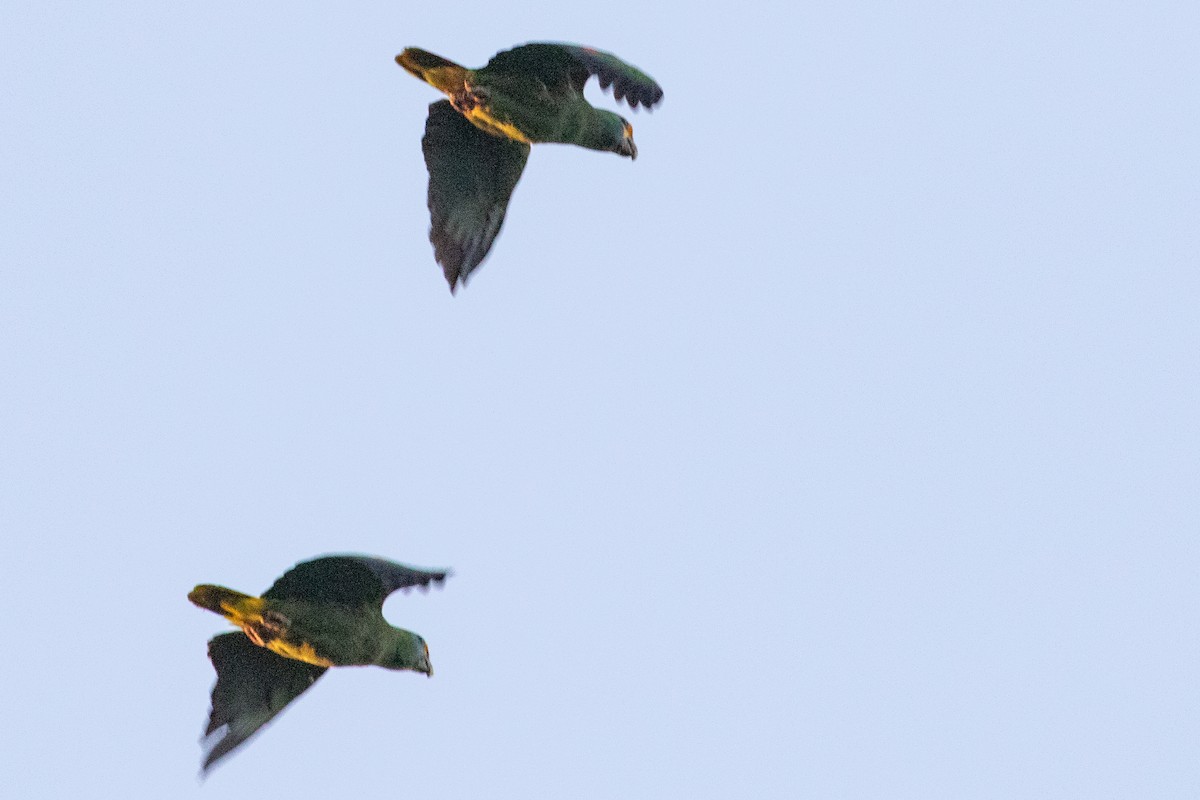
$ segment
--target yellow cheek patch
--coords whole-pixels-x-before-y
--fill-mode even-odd
[[[304,642],[297,644],[288,642],[281,638],[277,638],[266,644],[267,648],[281,656],[314,665],[324,667],[334,666],[330,660],[320,657],[311,644]]]

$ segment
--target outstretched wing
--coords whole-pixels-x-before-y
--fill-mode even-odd
[[[532,76],[550,88],[567,85],[580,92],[591,75],[596,75],[602,88],[607,89],[611,84],[616,100],[625,100],[634,109],[640,105],[650,108],[662,100],[663,90],[652,78],[637,68],[606,52],[583,46],[559,43],[530,43],[496,54],[480,72],[489,75]]]
[[[205,734],[204,745],[207,749],[203,762],[204,771],[243,743],[311,685],[325,672],[325,668],[282,657],[264,648],[255,645],[240,631],[218,635],[210,640],[208,650],[210,659],[217,673],[217,681],[212,692],[210,718]]]
[[[530,149],[527,144],[489,134],[476,127],[454,109],[446,99],[430,105],[422,146],[429,175],[428,204],[431,216],[430,241],[453,294],[459,281],[465,284],[469,275],[486,257],[503,222],[509,201],[525,165]]]
[[[281,576],[262,597],[271,600],[295,599],[316,602],[328,602],[354,606],[372,604],[380,608],[388,595],[398,589],[405,589],[416,586],[427,587],[432,583],[443,581],[450,572],[446,570],[423,570],[368,556],[338,555],[322,557],[298,564]]]

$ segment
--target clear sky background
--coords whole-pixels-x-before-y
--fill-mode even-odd
[[[11,797],[852,798],[1194,798],[1200,795],[1200,552],[1200,13],[1194,3],[964,2],[592,5],[463,3],[86,3],[8,1],[0,14],[0,532],[4,571],[0,783]],[[658,111],[633,115],[639,160],[559,146],[536,146],[491,257],[453,299],[429,247],[421,132],[434,91],[397,68],[392,56],[414,44],[475,67],[517,42],[574,40],[615,52],[656,77],[667,93]],[[295,561],[344,550],[457,570],[443,590],[392,598],[386,616],[430,641],[435,678],[361,668],[334,671],[200,784],[198,743],[213,681],[205,641],[226,626],[185,599],[199,581],[259,592]]]

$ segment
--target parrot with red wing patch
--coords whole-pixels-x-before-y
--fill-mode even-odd
[[[633,108],[654,106],[664,97],[661,87],[645,73],[613,55],[592,48],[560,43],[530,43],[496,54],[483,68],[469,69],[419,48],[408,48],[395,57],[398,65],[448,96],[430,105],[422,146],[429,175],[428,204],[431,216],[430,241],[453,294],[487,255],[502,224],[513,191],[524,168],[532,143],[572,144],[636,159],[637,151],[630,122],[613,112],[593,107],[584,97],[583,87],[594,74],[603,88],[611,87],[615,98],[626,102]]]
[[[312,685],[329,667],[375,665],[394,670],[409,670],[432,676],[428,646],[419,634],[391,626],[382,615],[383,602],[391,592],[440,583],[450,574],[447,570],[423,570],[368,556],[338,555],[322,557],[295,565],[259,597],[208,584],[196,586],[187,596],[193,604],[222,615],[242,631],[216,635],[209,643],[209,656],[217,675],[205,744],[204,771],[239,746]]]

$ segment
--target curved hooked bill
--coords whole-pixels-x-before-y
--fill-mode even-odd
[[[617,152],[621,155],[627,156],[634,160],[637,158],[637,148],[634,142],[632,125],[625,121],[623,132],[623,138],[619,145]]]

